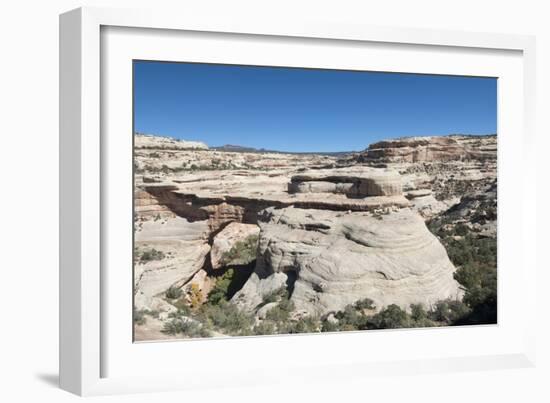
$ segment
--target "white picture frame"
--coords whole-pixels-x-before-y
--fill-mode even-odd
[[[80,395],[146,392],[177,389],[284,382],[291,380],[299,373],[302,380],[316,380],[387,374],[410,374],[422,372],[455,371],[533,366],[535,361],[534,320],[524,314],[522,322],[501,321],[501,308],[511,306],[512,298],[520,299],[522,312],[534,312],[536,268],[533,236],[536,232],[532,193],[513,194],[512,184],[521,189],[535,189],[534,141],[535,39],[528,36],[361,26],[317,21],[216,20],[149,10],[124,10],[97,8],[80,8],[60,16],[60,384],[62,388]],[[432,66],[427,72],[446,74],[460,73],[436,58],[432,52],[447,52],[450,58],[461,59],[462,52],[472,54],[471,74],[491,75],[492,69],[501,69],[504,83],[500,89],[503,94],[514,95],[514,103],[499,103],[499,325],[492,327],[375,332],[352,332],[344,334],[264,337],[165,343],[147,343],[137,351],[128,338],[117,312],[124,312],[131,297],[115,301],[106,281],[118,281],[107,269],[111,258],[104,231],[115,215],[105,216],[113,199],[128,200],[113,194],[116,189],[106,178],[115,175],[116,169],[110,161],[113,153],[127,151],[128,140],[112,141],[113,136],[106,135],[119,126],[108,119],[110,106],[128,110],[124,85],[118,87],[101,75],[124,73],[124,59],[111,66],[102,59],[113,56],[105,48],[118,46],[118,57],[128,60],[137,55],[162,59],[171,56],[180,34],[192,33],[195,40],[215,33],[217,43],[237,37],[273,43],[299,41],[301,49],[314,43],[336,52],[350,44],[361,52],[361,46],[396,47],[396,54],[384,65],[368,65],[374,69],[423,72],[421,65],[406,68],[403,51],[421,52]],[[229,375],[197,364],[192,372],[176,371],[166,358],[179,353],[197,362],[207,354],[226,354],[237,363]],[[365,357],[352,350],[365,341],[383,345],[405,346]],[[500,270],[501,264],[520,267],[504,285]],[[132,357],[138,354],[144,367],[156,368],[164,362],[163,371],[137,370]],[[436,347],[438,340],[463,340],[461,348]],[[512,150],[520,154],[521,167],[512,167],[507,157]],[[296,352],[294,360],[276,361],[282,352],[289,349]],[[314,68],[324,61],[312,57],[296,62],[299,67],[309,62]],[[213,62],[232,62],[231,55],[220,53]],[[242,60],[246,60],[246,42],[241,50],[231,48]],[[142,35],[138,45],[126,46],[139,31]],[[118,169],[115,177],[124,178],[128,171]],[[103,35],[110,32],[115,35],[107,41]],[[476,340],[486,340],[487,344],[474,345]],[[272,60],[266,54],[263,63],[270,64]],[[327,353],[320,357],[318,353],[323,347]],[[492,339],[493,349],[485,350]],[[199,49],[189,41],[189,49]],[[515,217],[509,214],[516,206]],[[502,227],[501,214],[506,218]],[[408,350],[418,350],[416,356]],[[195,58],[203,57],[195,51]]]

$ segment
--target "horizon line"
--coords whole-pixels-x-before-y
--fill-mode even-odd
[[[437,134],[414,135],[394,137],[386,137],[368,144],[359,150],[347,150],[325,151],[309,151],[305,150],[297,151],[291,151],[278,149],[258,148],[246,145],[245,144],[227,143],[220,145],[211,145],[203,140],[197,139],[176,137],[172,135],[151,133],[147,133],[138,131],[134,131],[134,135],[140,135],[166,138],[178,141],[199,142],[203,143],[210,149],[222,148],[228,146],[246,148],[252,150],[268,152],[289,153],[327,154],[328,153],[347,153],[360,152],[368,149],[371,144],[373,144],[384,141],[398,140],[407,138],[422,137],[439,137],[462,136],[478,137],[497,136],[498,132],[490,133],[473,134],[471,133],[459,133]]]

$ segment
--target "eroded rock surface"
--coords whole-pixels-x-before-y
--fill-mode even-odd
[[[409,209],[405,209],[379,216],[366,213],[349,213],[291,208],[277,209],[269,208],[262,217],[258,259],[256,270],[240,292],[231,299],[245,309],[252,310],[262,302],[264,296],[283,286],[289,289],[290,297],[298,310],[304,310],[311,314],[322,315],[338,310],[362,298],[370,298],[380,307],[390,304],[397,304],[408,310],[410,303],[422,303],[427,306],[440,299],[460,297],[460,293],[457,282],[453,278],[454,267],[448,258],[445,250],[436,237],[429,232],[421,218]]]
[[[227,257],[228,253],[240,243],[244,243],[248,238],[259,236],[260,228],[254,224],[244,224],[236,222],[233,222],[228,225],[220,232],[214,238],[210,255],[211,259],[212,269],[218,269],[230,265],[245,265],[251,263],[256,257],[247,257],[245,258],[241,256]]]
[[[408,310],[411,303],[420,303],[427,307],[438,300],[462,297],[453,275],[455,270],[438,238],[427,229],[425,222],[439,230],[464,225],[478,237],[496,237],[496,136],[472,136],[418,137],[377,142],[364,152],[346,156],[260,152],[239,152],[236,147],[223,151],[188,142],[177,144],[144,136],[136,140],[135,179],[136,246],[141,252],[155,250],[154,259],[135,263],[136,309],[159,311],[147,333],[148,338],[175,309],[172,301],[164,297],[170,287],[181,289],[186,299],[193,292],[200,293],[200,302],[204,301],[230,264],[249,265],[237,288],[232,284],[231,302],[260,319],[278,304],[263,298],[281,289],[286,289],[295,307],[292,318],[305,315],[326,316],[364,298],[371,298],[379,309],[394,303]],[[243,262],[223,262],[223,256],[237,244],[251,236],[259,236],[257,254]]]
[[[361,154],[360,159],[362,161],[375,160],[389,162],[421,162],[477,160],[496,159],[496,136],[456,136],[443,136],[409,137],[390,140],[386,140],[371,144],[365,152]]]
[[[137,149],[154,149],[177,150],[200,149],[206,150],[208,147],[205,143],[197,141],[188,141],[167,137],[143,134],[136,134],[134,137],[134,147]]]
[[[170,287],[180,287],[192,278],[203,266],[210,247],[208,243],[208,226],[205,221],[189,222],[185,219],[180,217],[172,217],[168,219],[150,220],[138,224],[135,236],[135,244],[137,260],[134,266],[134,278],[135,282],[134,295],[136,309],[152,309],[153,298],[163,293]],[[145,260],[139,260],[144,253],[148,253],[152,258]]]

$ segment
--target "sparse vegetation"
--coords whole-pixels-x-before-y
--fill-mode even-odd
[[[234,269],[228,269],[221,277],[217,278],[216,282],[213,288],[209,293],[207,297],[208,304],[214,305],[218,304],[223,300],[227,301],[228,297],[228,292],[230,285],[233,280],[235,273]]]
[[[162,309],[162,333],[188,337],[237,336],[352,331],[447,326],[487,323],[496,323],[497,301],[496,239],[490,238],[496,231],[496,183],[489,168],[467,167],[445,163],[403,163],[393,166],[391,161],[373,160],[368,163],[368,169],[388,168],[420,175],[407,177],[407,182],[420,190],[430,187],[433,193],[423,200],[424,192],[411,193],[411,201],[424,219],[438,213],[427,225],[440,240],[456,269],[454,277],[464,290],[464,299],[444,299],[429,305],[413,304],[408,307],[394,304],[377,307],[372,299],[363,298],[336,311],[326,313],[327,307],[359,292],[373,296],[383,292],[386,300],[393,302],[415,292],[427,292],[417,298],[429,300],[456,286],[450,283],[450,268],[444,254],[437,257],[444,260],[440,266],[427,262],[430,274],[444,267],[446,284],[432,293],[427,287],[421,291],[403,281],[405,291],[381,289],[371,293],[371,284],[354,284],[350,294],[341,284],[351,284],[349,275],[364,262],[358,257],[345,255],[377,249],[363,249],[363,243],[357,241],[354,230],[368,235],[368,245],[378,246],[376,228],[401,224],[392,217],[398,207],[384,208],[391,203],[381,199],[378,207],[361,213],[354,200],[338,200],[345,195],[328,195],[327,200],[319,193],[304,195],[289,195],[283,184],[298,172],[304,172],[313,179],[325,177],[328,168],[337,188],[358,180],[353,169],[344,169],[355,165],[355,157],[347,156],[338,161],[317,156],[307,161],[294,158],[231,154],[246,151],[208,150],[186,153],[177,148],[147,146],[135,153],[134,172],[141,174],[136,180],[138,190],[151,193],[144,196],[134,214],[136,232],[142,229],[134,256],[136,265],[165,260],[159,267],[170,269],[186,262],[179,256],[195,256],[195,242],[177,248],[171,240],[164,245],[156,230],[171,230],[168,220],[182,218],[202,229],[189,231],[189,237],[206,248],[200,258],[207,277],[202,287],[192,282],[200,277],[181,277],[182,288],[170,287],[160,295],[145,284],[143,293],[155,308]],[[242,223],[258,222],[264,232],[266,245],[261,257],[266,270],[256,270],[260,283],[254,277],[243,293],[233,298],[253,272],[258,250],[258,236],[252,236],[238,242],[219,258],[208,255],[207,241],[210,245],[228,218],[242,213]],[[134,310],[134,325],[150,325],[140,329],[148,338],[151,331],[159,331],[158,311]],[[136,283],[157,280],[147,278],[154,264],[136,269]],[[373,287],[394,279],[382,267]],[[283,238],[284,231],[308,230],[307,236]],[[264,295],[265,288],[284,281],[281,271],[288,275],[285,285]],[[436,211],[457,201],[459,196],[461,201],[441,214]],[[385,251],[380,251],[380,265],[384,266]],[[363,215],[374,217],[363,226]],[[293,213],[278,215],[287,206]],[[307,314],[309,310],[324,313],[319,316]],[[301,210],[311,209],[311,215],[302,215]],[[373,234],[367,233],[369,223],[373,225]],[[419,273],[426,262],[418,261]],[[445,202],[434,204],[432,196]],[[156,203],[167,208],[147,207]],[[221,170],[243,170],[224,174]],[[401,240],[395,237],[396,251]],[[263,170],[262,175],[248,170]],[[430,278],[428,284],[440,284]],[[267,277],[277,272],[271,282]],[[338,217],[346,216],[341,223]]]
[[[156,311],[150,310],[145,309],[139,310],[134,309],[133,316],[133,318],[134,324],[139,325],[143,325],[146,323],[147,317],[148,316],[155,318],[158,318],[160,312]]]
[[[252,315],[241,311],[235,304],[228,302],[224,300],[220,300],[218,304],[203,304],[198,310],[196,314],[197,319],[208,328],[219,331],[224,334],[235,336],[240,335],[252,335],[252,327],[254,323],[254,319]]]
[[[197,309],[201,304],[203,300],[203,295],[198,284],[194,283],[192,283],[188,292],[189,296],[190,305],[192,309]]]
[[[191,338],[198,337],[210,337],[211,335],[210,331],[204,327],[201,323],[187,317],[183,316],[183,317],[174,318],[164,324],[162,331],[165,333],[173,335],[182,334]]]
[[[256,259],[256,255],[258,242],[258,235],[251,235],[244,240],[236,242],[236,243],[230,250],[226,252],[222,255],[221,260],[224,265],[232,264],[235,265],[242,264],[246,264]]]
[[[497,319],[497,239],[489,237],[485,238],[477,237],[467,226],[460,223],[455,225],[450,217],[445,217],[437,220],[433,220],[428,224],[428,228],[439,237],[447,252],[450,259],[457,268],[454,277],[461,285],[465,293],[463,300],[465,307],[450,307],[458,310],[457,316],[452,320],[453,324],[487,324],[496,323]],[[489,214],[496,213],[492,209]]]
[[[172,300],[180,298],[182,296],[182,292],[181,288],[180,288],[172,286],[165,292],[165,297],[168,299],[172,299]]]
[[[137,261],[143,264],[153,261],[163,260],[166,256],[164,252],[157,250],[153,248],[142,250],[136,248],[135,252],[135,256]]]

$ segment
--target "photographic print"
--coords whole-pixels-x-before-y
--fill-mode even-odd
[[[320,69],[145,61],[133,61],[133,143],[134,201],[133,327],[135,342],[214,337],[252,336],[497,324],[497,78]]]

